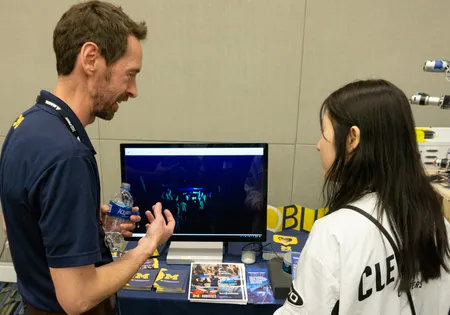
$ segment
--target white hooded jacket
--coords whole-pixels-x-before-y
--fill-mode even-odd
[[[341,209],[316,221],[299,259],[291,291],[283,306],[276,311],[274,315],[386,315],[412,315],[406,293],[399,296],[396,286],[398,278],[398,270],[393,248],[377,227],[364,216],[350,209]],[[419,278],[411,284],[411,293],[417,315],[450,315],[450,275],[443,270],[441,279],[426,283]],[[360,208],[376,218],[375,209],[377,197],[374,192],[351,204]],[[392,237],[392,232],[385,216],[381,223]],[[450,242],[450,224],[446,219],[447,233]]]

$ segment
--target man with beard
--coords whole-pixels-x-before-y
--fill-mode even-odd
[[[136,76],[142,65],[142,49],[140,41],[146,39],[147,29],[145,23],[136,23],[125,14],[121,8],[105,2],[91,1],[72,6],[61,18],[53,33],[53,45],[56,57],[58,80],[53,92],[41,91],[34,106],[19,116],[12,126],[5,140],[0,159],[0,196],[12,257],[18,280],[18,287],[24,301],[26,314],[115,314],[119,312],[116,294],[132,277],[155,249],[172,235],[175,223],[174,218],[167,209],[163,214],[160,202],[153,206],[153,213],[146,211],[149,222],[146,236],[140,240],[137,247],[113,262],[109,251],[105,244],[100,212],[100,184],[94,149],[85,130],[97,117],[111,121],[121,102],[137,97]],[[121,225],[124,236],[129,235],[141,216],[132,216],[132,223]]]

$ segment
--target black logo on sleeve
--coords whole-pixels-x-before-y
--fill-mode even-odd
[[[299,294],[293,287],[293,285],[291,285],[291,288],[287,298],[288,303],[296,307],[302,307],[304,304],[302,297]]]
[[[361,276],[360,280],[358,298],[359,301],[362,301],[370,297],[373,294],[374,288],[378,293],[395,280],[393,273],[396,266],[394,263],[395,256],[393,255],[386,258],[386,270],[381,270],[380,263],[377,263],[373,266],[366,266]],[[375,276],[375,283],[374,287],[366,288],[364,286],[364,279],[372,277]]]

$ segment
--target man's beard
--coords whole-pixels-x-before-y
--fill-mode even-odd
[[[118,103],[128,100],[128,95],[125,93],[120,95],[116,98],[111,98],[113,97],[109,96],[114,94],[110,91],[109,91],[107,87],[99,90],[94,98],[94,108],[93,106],[95,116],[108,121],[113,119],[116,111],[115,107],[117,102]]]
[[[116,112],[115,105],[116,107],[116,102],[120,103],[123,101],[127,101],[128,98],[126,94],[122,94],[116,99],[105,101],[104,95],[103,93],[99,93],[98,95],[98,99],[95,100],[94,107],[94,112],[96,117],[109,121],[110,120],[112,120]]]
[[[109,70],[106,72],[102,82],[98,85],[99,88],[97,92],[93,97],[94,101],[94,106],[93,108],[95,116],[101,119],[109,121],[113,119],[116,111],[114,107],[115,107],[116,102],[126,101],[128,98],[126,92],[115,99],[106,96],[114,94],[107,88],[111,80],[111,69],[107,69]]]
[[[101,104],[95,105],[94,104],[95,116],[101,119],[108,121],[112,120],[115,114],[115,111],[113,107],[114,106],[114,102],[113,104],[107,104],[99,105]]]

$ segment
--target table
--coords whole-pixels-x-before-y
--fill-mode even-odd
[[[272,315],[284,302],[284,300],[276,300],[276,304],[252,305],[254,304],[240,305],[235,305],[189,302],[188,297],[189,290],[186,287],[186,293],[181,294],[169,293],[157,293],[153,291],[141,290],[122,290],[118,292],[120,307],[122,315],[146,315],[165,314],[169,315],[182,314],[194,314],[198,315],[202,314],[215,315],[245,315],[249,314],[268,315]],[[225,254],[223,262],[240,262],[240,256]],[[168,267],[165,258],[167,253],[163,253],[158,257],[159,263],[159,268]],[[268,262],[258,258],[257,263],[246,266],[250,267],[268,267]],[[189,270],[190,265],[169,265],[178,269],[184,269]]]

